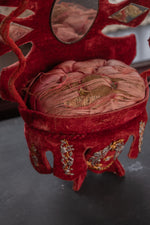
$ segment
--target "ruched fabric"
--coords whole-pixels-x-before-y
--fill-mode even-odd
[[[28,91],[30,108],[44,113],[59,116],[74,116],[89,115],[108,112],[113,110],[117,110],[131,105],[136,103],[145,98],[145,85],[142,77],[138,74],[136,70],[122,62],[115,60],[111,60],[95,59],[82,62],[67,61],[57,66],[52,70],[46,73],[39,74],[37,78],[32,83]]]

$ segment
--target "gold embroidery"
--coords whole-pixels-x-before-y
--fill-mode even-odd
[[[108,169],[113,163],[117,158],[121,152],[124,146],[124,139],[121,139],[113,142],[108,146],[104,148],[104,149],[94,153],[87,162],[87,164],[89,168],[102,171]],[[115,151],[115,152],[113,155],[112,152]],[[111,152],[111,156],[110,154]]]
[[[102,171],[107,169],[115,162],[113,161],[112,161],[108,164],[104,166],[102,165],[104,164],[94,165],[94,166],[90,163],[92,162],[87,161],[87,164],[89,168]]]
[[[35,148],[34,144],[32,144],[30,149],[31,153],[31,157],[35,166],[38,167],[39,165],[38,157],[37,154],[38,154],[37,151],[36,146]]]
[[[68,141],[64,139],[65,140],[61,140],[61,143],[60,148],[62,157],[61,161],[63,165],[63,169],[66,175],[74,175],[71,171],[73,170],[72,166],[74,161],[74,158],[72,157],[74,149],[72,145],[69,145]]]
[[[115,141],[111,144],[110,145],[110,150],[113,151],[117,148],[118,148],[119,145],[120,147],[120,143],[121,145],[124,141],[125,140],[121,139],[117,141]]]
[[[145,126],[145,122],[141,121],[139,127],[139,144],[138,147],[140,153],[142,150],[143,137]]]

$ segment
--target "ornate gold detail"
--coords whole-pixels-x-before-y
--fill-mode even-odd
[[[141,149],[143,141],[143,137],[145,126],[146,125],[145,122],[141,121],[139,127],[139,143],[138,148],[140,153],[142,151],[142,147]]]
[[[121,152],[124,146],[124,139],[121,139],[113,142],[102,150],[99,151],[94,153],[87,162],[87,164],[89,168],[102,171],[108,169],[113,163],[117,158]]]
[[[116,159],[119,155],[121,152],[124,146],[124,139],[119,139],[121,140],[115,141],[111,144],[110,145],[110,151],[115,151],[114,159]]]
[[[89,168],[102,171],[107,169],[115,162],[113,161],[112,161],[108,164],[104,166],[102,165],[104,164],[95,165],[94,166],[91,162],[87,161],[87,164]]]
[[[35,166],[38,167],[39,166],[38,157],[35,155],[30,156],[32,157],[33,161]]]
[[[63,169],[66,175],[74,175],[71,171],[73,170],[72,166],[74,161],[74,158],[72,157],[74,149],[72,145],[69,145],[68,141],[64,139],[65,140],[61,140],[60,151],[61,149],[61,154],[62,158],[61,161],[63,165]]]
[[[34,144],[32,144],[30,149],[31,155],[31,157],[35,166],[38,167],[39,165],[39,163],[38,158],[37,153],[38,155],[37,150]]]
[[[110,150],[113,151],[117,148],[118,148],[119,145],[120,147],[120,143],[121,145],[124,141],[124,139],[120,139],[120,140],[112,142],[110,145]]]
[[[34,144],[32,144],[30,149],[32,153],[36,153],[37,151],[36,146],[35,148]]]

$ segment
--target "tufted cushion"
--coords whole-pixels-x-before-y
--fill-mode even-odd
[[[84,62],[67,61],[57,66],[53,69],[46,73],[40,73],[33,81],[27,90],[28,96],[29,107],[34,110],[48,114],[63,117],[75,116],[90,115],[108,112],[114,110],[118,110],[136,103],[145,98],[145,86],[143,78],[138,74],[136,70],[122,62],[115,60],[92,59],[94,60],[82,61]]]

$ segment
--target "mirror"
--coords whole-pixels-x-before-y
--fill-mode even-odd
[[[54,4],[50,18],[50,23],[54,34],[59,41],[66,43],[73,43],[78,41],[82,38],[84,37],[91,27],[97,15],[98,9],[98,4],[99,0],[92,1],[82,0],[82,2],[78,0],[56,0]]]
[[[126,23],[130,23],[130,22],[143,14],[149,10],[149,9],[141,5],[135,4],[136,3],[131,3],[129,4],[123,8],[111,15],[110,18],[114,19],[120,22]]]

